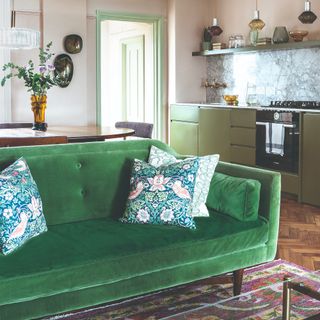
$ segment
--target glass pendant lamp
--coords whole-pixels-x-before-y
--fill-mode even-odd
[[[261,30],[263,29],[265,25],[264,21],[260,19],[257,1],[259,0],[256,0],[256,10],[254,12],[254,16],[253,20],[250,21],[249,26],[251,29],[252,30]]]
[[[309,1],[305,1],[305,11],[297,18],[304,24],[312,24],[317,18],[317,17],[311,10],[311,2]]]
[[[16,13],[14,9],[14,4],[12,0],[11,24],[11,28],[3,28],[5,27],[0,28],[0,48],[15,49],[29,49],[38,48],[40,44],[40,33],[39,31],[27,28],[15,28],[15,21]]]
[[[217,18],[214,18],[213,21],[213,23],[210,29],[211,35],[214,36],[219,36],[223,31],[219,25],[218,26],[218,22]]]

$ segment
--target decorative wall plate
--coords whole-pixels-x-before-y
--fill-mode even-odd
[[[80,53],[82,49],[83,45],[83,41],[81,37],[81,36],[74,34],[69,34],[71,35],[67,35],[64,39],[64,45],[65,51],[71,54],[73,54]]]
[[[72,79],[73,75],[73,71],[74,67],[73,66],[73,62],[70,56],[66,54],[59,54],[61,55],[57,55],[54,61],[54,68],[55,66],[54,74],[59,77],[58,81],[58,85],[63,88],[67,87],[70,83]]]

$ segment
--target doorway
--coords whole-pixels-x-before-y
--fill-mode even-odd
[[[163,62],[162,45],[162,18],[156,17],[143,17],[118,15],[99,12],[97,16],[97,105],[97,124],[104,126],[113,126],[116,121],[134,121],[149,122],[154,124],[154,138],[161,139],[163,135],[163,85],[162,66]]]

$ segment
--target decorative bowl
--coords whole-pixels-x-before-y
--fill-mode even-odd
[[[303,38],[308,35],[308,31],[302,30],[293,30],[295,31],[290,31],[289,33],[290,37],[292,37],[295,42],[299,42],[303,41]]]
[[[238,95],[224,95],[223,97],[225,101],[227,104],[228,105],[237,105],[238,103]]]

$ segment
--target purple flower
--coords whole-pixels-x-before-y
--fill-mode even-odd
[[[40,73],[45,73],[47,71],[47,67],[42,65],[43,66],[39,66],[38,69]]]
[[[55,69],[55,67],[53,65],[49,64],[47,66],[47,70],[50,71],[54,71]]]

